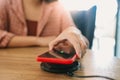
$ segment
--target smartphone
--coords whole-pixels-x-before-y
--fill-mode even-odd
[[[49,51],[48,51],[42,54],[37,56],[37,61],[40,62],[54,63],[57,64],[71,64],[75,61],[77,56],[76,57],[76,53],[69,54],[62,51],[63,52],[53,49],[55,50]]]

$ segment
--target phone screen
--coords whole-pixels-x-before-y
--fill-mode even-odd
[[[46,52],[45,53],[38,56],[39,57],[54,58],[67,59],[71,58],[76,54],[73,54],[61,53],[55,50],[54,51],[50,51]]]

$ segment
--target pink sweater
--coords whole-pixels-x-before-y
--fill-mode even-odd
[[[23,8],[22,4],[22,0],[0,0],[0,47],[6,47],[8,43],[11,39],[13,36],[18,35],[23,36],[27,36],[28,31],[27,30],[26,20],[24,16]],[[70,15],[63,7],[59,2],[60,1],[55,1],[57,2],[47,3],[43,3],[43,4],[42,8],[43,6],[42,16],[39,21],[38,24],[37,29],[36,36],[54,36],[52,35],[56,36],[60,34],[64,29],[73,25],[74,25],[74,24]]]

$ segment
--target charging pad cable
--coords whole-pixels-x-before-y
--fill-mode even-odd
[[[82,76],[76,75],[72,72],[67,72],[66,74],[71,77],[84,78],[103,78],[109,80],[116,80],[112,78],[106,76],[94,75]]]

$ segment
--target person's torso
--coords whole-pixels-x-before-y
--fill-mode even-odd
[[[38,36],[56,36],[60,34],[61,30],[60,23],[61,25],[60,20],[61,15],[62,14],[58,13],[55,15],[53,14],[57,12],[55,8],[53,8],[53,6],[45,4],[46,5],[42,6],[43,10],[40,15],[41,15],[41,17],[39,16],[41,18],[36,17],[38,18],[34,18],[35,19],[37,20],[38,19],[37,26],[35,30],[36,30],[35,35]],[[26,16],[25,16],[23,8],[22,1],[20,0],[9,0],[8,8],[9,20],[8,18],[9,22],[9,32],[11,32],[17,35],[28,35],[28,28],[27,24],[28,25],[26,21]],[[33,17],[28,17],[31,15],[32,15],[31,13],[27,18],[29,19]],[[33,13],[34,16],[36,13],[37,12]],[[38,12],[37,15],[39,14]]]

